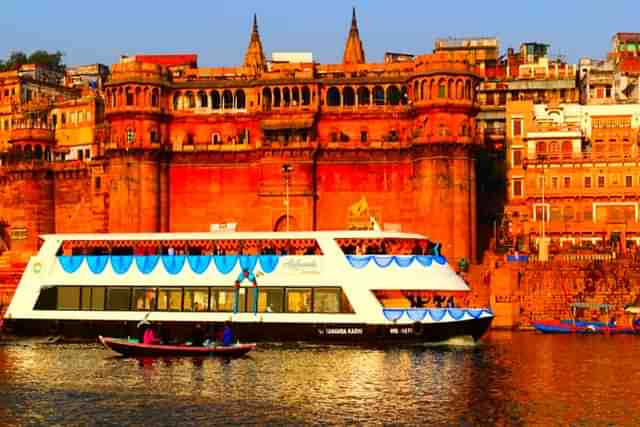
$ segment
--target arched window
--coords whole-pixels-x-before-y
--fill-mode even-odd
[[[215,132],[211,134],[211,144],[217,145],[221,144],[221,139],[219,133]]]
[[[298,87],[294,87],[292,90],[292,104],[293,106],[297,106],[300,105],[300,91]]]
[[[413,91],[413,99],[417,101],[418,100],[420,99],[420,83],[417,79],[415,82],[414,80]]]
[[[134,97],[133,92],[130,87],[127,87],[125,91],[126,105],[129,106],[133,106],[134,104]]]
[[[156,88],[155,87],[152,91],[151,96],[151,106],[154,107],[158,107],[159,105],[159,90]]]
[[[264,88],[262,92],[262,101],[263,105],[266,109],[270,109],[272,105],[272,97],[271,90],[268,88]]]
[[[176,111],[180,109],[180,92],[178,92],[174,94],[173,99],[173,110]]]
[[[464,86],[462,80],[458,80],[456,83],[456,95],[457,99],[463,99],[463,90]]]
[[[230,90],[225,90],[223,93],[222,99],[223,103],[223,109],[227,110],[228,109],[233,109],[233,96]]]
[[[565,206],[564,209],[564,220],[567,221],[573,221],[575,217],[575,211],[573,207],[574,206]]]
[[[192,92],[187,90],[186,95],[187,108],[191,109],[195,108],[195,98]]]
[[[426,80],[422,80],[420,86],[420,100],[428,99],[428,84]]]
[[[343,105],[348,106],[354,106],[355,104],[355,92],[353,88],[348,86],[343,89]]]
[[[198,97],[198,101],[199,107],[204,108],[208,108],[208,95],[203,91],[199,91],[197,95]]]
[[[289,107],[291,101],[290,90],[288,87],[284,87],[286,88],[283,88],[282,95],[283,106],[285,107]]]
[[[449,79],[448,84],[448,90],[447,97],[450,98],[454,98],[455,96],[454,86],[454,82],[453,79]]]
[[[385,103],[385,97],[384,90],[383,88],[379,86],[375,86],[373,89],[373,101],[375,105],[384,105]]]
[[[127,135],[127,143],[131,144],[132,143],[135,141],[135,130],[131,128],[129,128],[128,127],[126,137]]]
[[[326,102],[328,106],[340,106],[341,103],[340,94],[339,90],[335,87],[330,87],[327,92],[326,98]]]
[[[280,107],[281,103],[281,93],[280,88],[276,87],[273,91],[273,106],[276,107]]]
[[[66,115],[65,113],[61,113],[61,125],[65,125],[66,123]]]
[[[310,105],[310,101],[311,97],[310,90],[307,86],[304,86],[302,89],[302,105]]]
[[[52,128],[57,128],[57,116],[58,115],[54,114],[52,116]],[[6,125],[6,122],[5,123]]]
[[[468,136],[468,127],[466,123],[464,123],[461,125],[460,134],[462,136]]]
[[[33,156],[32,149],[31,145],[26,145],[24,148],[24,156],[25,160],[31,160]]]
[[[246,107],[246,102],[245,95],[244,91],[239,89],[240,90],[236,90],[235,94],[236,108],[239,109],[244,110]]]
[[[465,85],[465,98],[467,99],[471,99],[471,84],[469,80],[466,80]]]
[[[215,90],[211,92],[211,105],[212,109],[217,110],[221,109],[221,99],[220,95],[218,91]]]
[[[441,79],[438,83],[438,98],[445,98],[446,96],[446,84],[444,79]]]
[[[387,103],[390,105],[399,105],[401,100],[401,94],[399,90],[396,85],[392,85],[387,88],[386,96],[387,98]]]
[[[42,156],[43,154],[41,145],[36,145],[35,147],[35,151],[34,156],[35,160],[42,160]]]
[[[370,94],[369,89],[365,86],[360,86],[357,91],[358,103],[358,105],[369,105],[370,103]]]

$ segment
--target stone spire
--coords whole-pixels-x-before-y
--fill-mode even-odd
[[[353,9],[351,26],[344,52],[343,60],[343,64],[365,64],[365,55],[360,38],[357,24],[355,6]]]
[[[266,62],[259,34],[258,32],[257,19],[256,15],[254,13],[253,25],[250,42],[245,55],[244,66],[250,68],[255,72],[266,70]]]

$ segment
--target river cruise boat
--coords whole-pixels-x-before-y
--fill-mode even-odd
[[[231,321],[236,336],[243,342],[264,341],[303,341],[345,343],[405,343],[440,342],[459,337],[480,338],[490,326],[493,316],[489,308],[469,306],[469,288],[453,270],[434,244],[421,235],[397,232],[367,231],[321,231],[317,232],[242,232],[43,235],[39,253],[30,259],[5,316],[5,324],[15,335],[48,335],[91,338],[102,336],[136,337],[141,334],[138,325],[143,319],[160,326],[162,332],[172,337],[187,337],[197,324],[213,333],[227,321]]]

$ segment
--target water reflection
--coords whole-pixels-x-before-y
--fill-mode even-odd
[[[640,416],[640,371],[636,369],[640,346],[640,337],[551,336],[528,333],[493,333],[479,346],[442,347],[416,347],[389,349],[264,344],[248,356],[238,359],[204,358],[125,358],[114,356],[99,345],[40,345],[29,342],[0,346],[0,421],[1,425],[48,424],[78,425],[167,424],[362,424],[517,425],[595,424],[635,425]]]

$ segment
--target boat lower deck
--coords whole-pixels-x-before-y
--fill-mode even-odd
[[[367,343],[372,344],[397,343],[426,343],[443,342],[456,337],[471,337],[475,340],[480,339],[489,329],[493,317],[483,317],[476,319],[470,319],[448,322],[373,325],[353,323],[349,324],[333,323],[296,323],[234,322],[232,327],[237,338],[244,342],[264,341],[277,342],[298,341],[347,344]],[[138,322],[126,321],[34,320],[30,319],[12,319],[5,324],[9,333],[22,336],[59,336],[95,340],[98,335],[141,338],[142,330],[136,326]],[[191,322],[158,322],[160,336],[166,341],[187,339],[198,324],[212,335],[223,327],[223,323]]]

